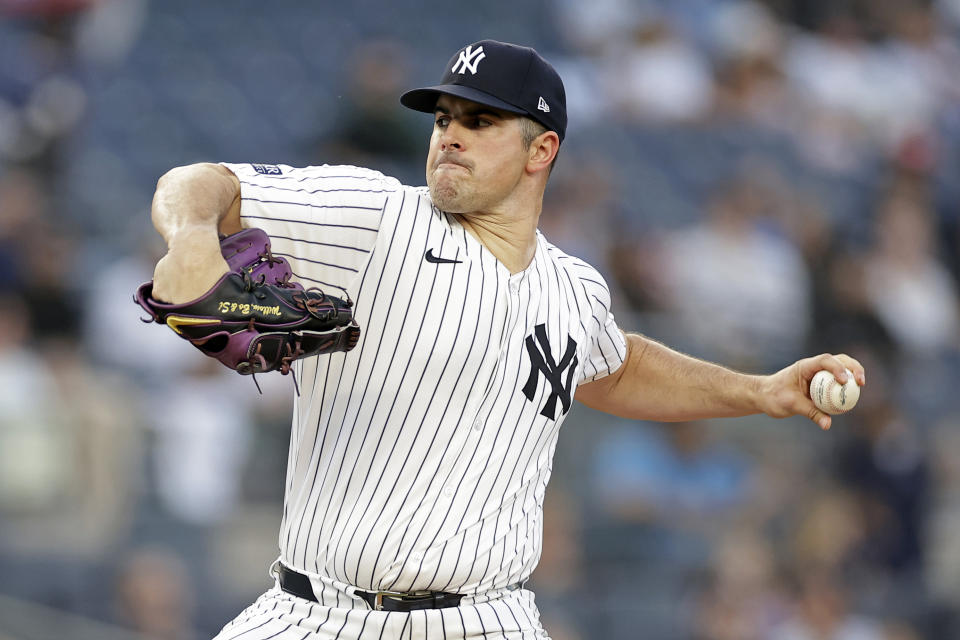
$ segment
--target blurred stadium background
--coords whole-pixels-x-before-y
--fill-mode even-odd
[[[555,244],[599,267],[611,285],[620,326],[646,333],[693,354],[761,373],[821,350],[846,351],[868,365],[868,386],[857,409],[824,434],[804,420],[749,419],[667,426],[619,421],[577,408],[563,429],[548,497],[544,555],[532,582],[553,640],[947,640],[960,637],[960,197],[960,0],[548,0],[295,2],[288,0],[0,0],[0,640],[206,639],[269,586],[266,570],[276,550],[292,385],[288,378],[264,376],[262,397],[249,379],[228,374],[162,330],[141,324],[130,296],[162,250],[148,220],[155,180],[172,166],[208,160],[364,164],[420,185],[430,119],[398,107],[400,90],[435,80],[456,47],[486,37],[531,44],[556,63],[567,84],[571,124],[546,201],[541,227]]]

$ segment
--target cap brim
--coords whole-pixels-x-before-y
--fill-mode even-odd
[[[438,99],[441,94],[447,94],[513,113],[522,114],[527,114],[527,111],[484,92],[470,87],[452,84],[448,84],[416,89],[406,92],[400,97],[400,101],[403,106],[420,112],[433,113]]]

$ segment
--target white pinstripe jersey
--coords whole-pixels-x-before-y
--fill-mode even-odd
[[[288,259],[299,282],[353,298],[362,339],[353,351],[301,360],[295,369],[302,393],[295,400],[280,547],[284,564],[368,590],[436,590],[473,594],[526,581],[539,559],[542,533],[542,506],[558,432],[577,384],[606,376],[623,364],[626,343],[610,312],[609,289],[594,268],[550,245],[538,231],[535,258],[526,270],[513,275],[454,218],[433,207],[426,187],[412,188],[368,169],[339,166],[293,168],[283,165],[228,165],[241,181],[242,224],[262,228],[271,236],[274,253]]]

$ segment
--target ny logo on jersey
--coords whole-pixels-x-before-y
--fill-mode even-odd
[[[467,71],[474,75],[477,73],[477,67],[480,61],[486,57],[482,45],[474,51],[471,44],[459,53],[459,56],[451,71],[459,74],[463,74]]]
[[[538,384],[539,375],[541,372],[551,386],[551,392],[540,413],[551,420],[556,420],[556,406],[559,399],[562,406],[561,414],[568,413],[572,399],[571,394],[573,378],[578,364],[576,353],[577,342],[568,335],[565,351],[559,362],[555,362],[546,333],[545,324],[539,324],[534,329],[534,334],[525,337],[525,343],[531,362],[531,372],[522,390],[528,400],[533,401]],[[566,376],[564,381],[564,370],[566,370]]]

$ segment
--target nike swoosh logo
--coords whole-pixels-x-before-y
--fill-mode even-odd
[[[435,256],[432,249],[428,249],[425,255],[425,259],[429,262],[437,264],[445,264],[462,263],[462,261],[454,259],[443,258]]]
[[[182,336],[181,326],[217,325],[221,322],[215,319],[194,318],[172,315],[167,317],[166,323],[173,331]]]

